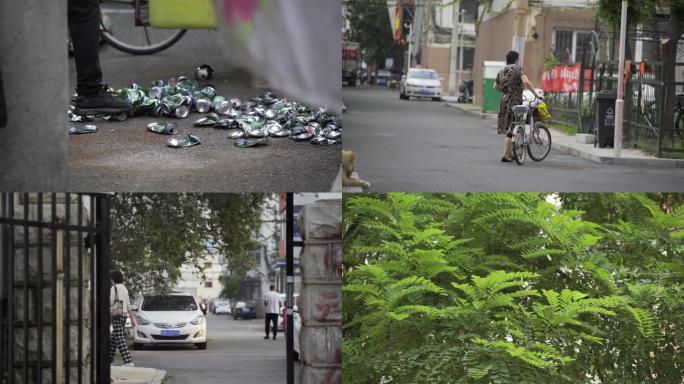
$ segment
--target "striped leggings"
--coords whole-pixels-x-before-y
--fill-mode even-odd
[[[120,317],[116,316],[111,318],[113,330],[111,336],[110,342],[111,348],[111,354],[110,363],[113,363],[116,354],[116,350],[118,349],[123,359],[124,363],[132,363],[132,358],[128,350],[128,346],[125,339],[125,334],[124,330],[126,321],[126,317]]]

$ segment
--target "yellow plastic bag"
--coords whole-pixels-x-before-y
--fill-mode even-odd
[[[541,119],[546,120],[551,118],[551,115],[548,109],[548,105],[543,101],[537,106],[538,115]]]
[[[162,29],[206,29],[215,28],[217,24],[213,1],[211,0],[149,0],[149,22],[152,27]]]

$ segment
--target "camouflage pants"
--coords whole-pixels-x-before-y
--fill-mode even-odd
[[[522,95],[518,96],[509,94],[504,94],[501,99],[498,115],[498,121],[497,130],[498,134],[504,134],[508,132],[512,127],[515,119],[512,107],[518,105],[522,104]]]

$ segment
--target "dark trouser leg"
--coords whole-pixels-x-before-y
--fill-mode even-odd
[[[265,332],[267,339],[269,336],[270,318],[270,314],[267,313],[265,316]]]
[[[113,332],[112,333],[112,345],[114,345],[113,349],[114,348],[118,349],[123,359],[124,363],[132,363],[132,358],[128,350],[125,338],[125,327],[126,319],[117,317],[112,319]],[[115,353],[114,351],[113,355],[114,357]]]
[[[277,335],[278,328],[277,327],[278,314],[271,314],[272,327],[273,331],[273,338],[275,339]]]
[[[68,0],[68,18],[70,31],[73,44],[77,75],[77,92],[80,94],[91,94],[102,84],[102,74],[99,59],[99,33],[100,15],[99,0]]]

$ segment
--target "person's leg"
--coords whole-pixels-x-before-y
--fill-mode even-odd
[[[81,115],[112,114],[130,111],[133,106],[128,101],[116,98],[107,91],[102,85],[102,73],[99,60],[99,35],[100,15],[99,0],[68,0],[69,14],[69,26],[73,44],[77,75],[77,95],[74,113]]]
[[[116,348],[115,335],[115,331],[116,327],[114,318],[111,319],[112,323],[112,332],[110,336],[110,365],[113,364],[116,354],[117,346]]]
[[[269,330],[270,322],[269,324],[270,319],[270,315],[268,312],[265,316],[265,331],[266,337],[265,335],[264,339],[268,339],[269,337]]]
[[[69,27],[73,44],[77,76],[77,92],[84,95],[95,94],[102,83],[102,74],[99,59],[99,39],[100,9],[98,0],[68,0],[68,6],[69,12],[68,17]]]
[[[132,358],[128,350],[125,338],[125,326],[126,318],[116,318],[116,321],[113,326],[114,330],[113,332],[114,340],[116,347],[119,351],[125,364],[129,364],[132,363]]]
[[[277,314],[273,314],[272,317],[272,322],[273,336],[273,340],[276,340],[277,332],[278,331],[277,324],[278,316]]]

